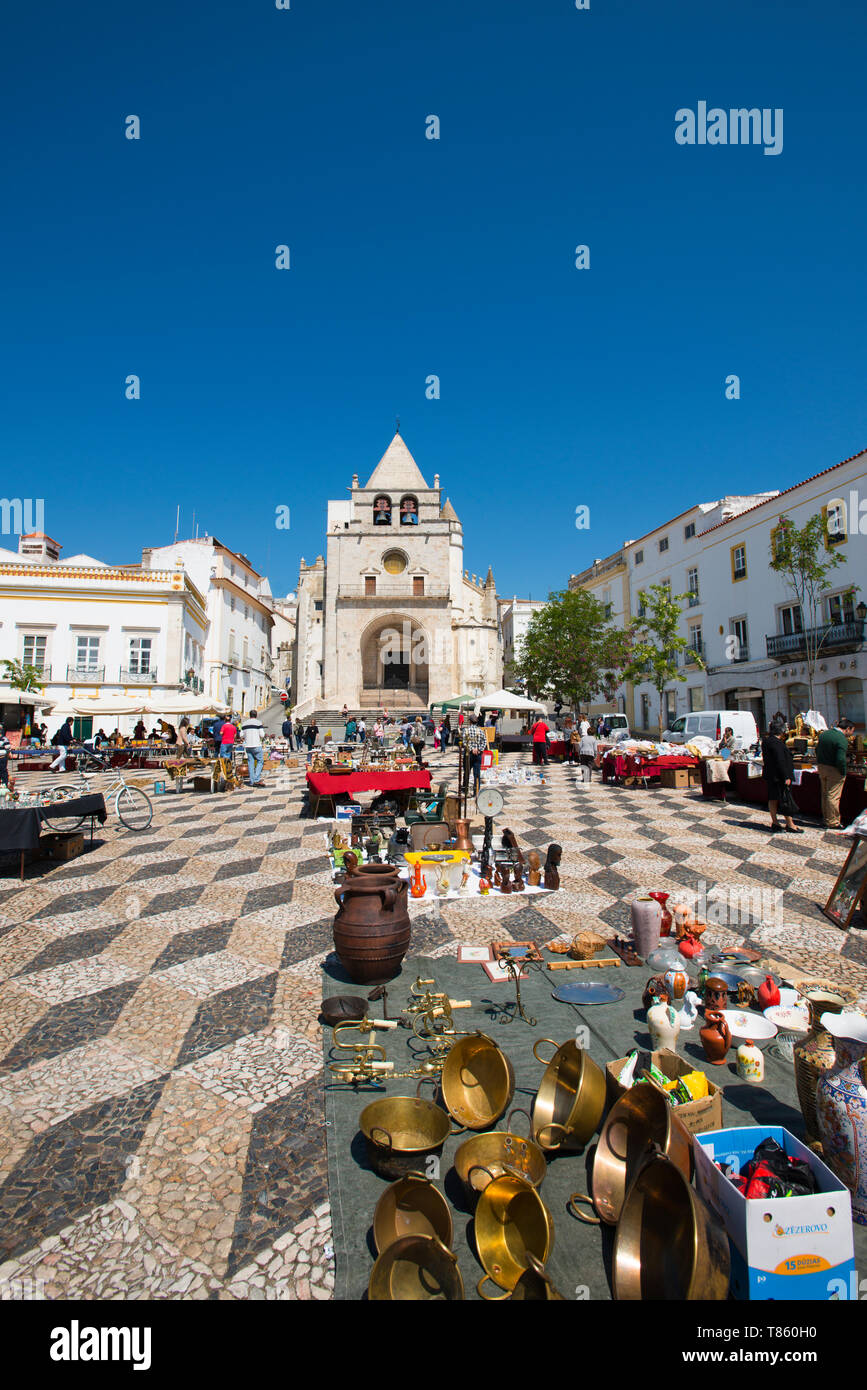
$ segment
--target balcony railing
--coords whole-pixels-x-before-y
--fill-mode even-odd
[[[350,584],[338,586],[337,599],[385,599],[406,602],[415,599],[446,599],[449,594],[448,586],[441,584],[431,584],[426,581],[423,593],[415,593],[411,584],[388,584],[377,582],[374,592],[368,592],[365,585]]]
[[[750,660],[748,644],[744,643],[740,643],[735,653],[732,657],[733,662],[743,663]]]
[[[46,683],[51,681],[51,673],[52,669],[51,665],[47,665],[36,663],[24,663],[31,665],[33,670],[36,672],[38,677],[42,682]]]
[[[853,648],[863,642],[865,633],[865,619],[855,619],[844,622],[827,624],[800,632],[766,636],[767,656],[781,660],[787,660],[794,655],[804,655],[808,649],[817,652],[830,652]]]
[[[693,642],[683,650],[684,664],[686,666],[698,664],[698,658],[705,659],[705,646],[703,641],[699,640]]]
[[[574,591],[591,579],[596,578],[624,567],[625,563],[623,553],[620,552],[594,564],[578,574],[569,577],[569,588]]]
[[[151,684],[157,682],[157,668],[151,668],[148,670],[133,670],[129,668],[120,667],[119,680],[121,684]]]
[[[66,679],[68,683],[82,683],[99,684],[104,683],[105,673],[105,666],[73,666],[67,666],[67,674]]]
[[[688,606],[691,608],[698,607],[701,601],[697,590],[689,590]]]

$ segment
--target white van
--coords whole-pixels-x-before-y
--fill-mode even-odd
[[[718,742],[723,736],[725,729],[730,727],[735,735],[736,747],[746,748],[758,741],[758,731],[754,716],[750,711],[714,710],[693,711],[673,721],[671,728],[664,731],[662,740],[675,744],[687,743],[698,734]]]

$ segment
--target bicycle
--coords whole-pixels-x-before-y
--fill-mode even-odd
[[[118,818],[125,827],[134,831],[148,830],[153,818],[153,807],[150,797],[140,788],[127,784],[122,772],[118,769],[111,769],[106,761],[90,753],[85,761],[87,767],[113,773],[113,779],[110,786],[102,791],[106,804],[114,796],[114,808]],[[91,782],[95,772],[82,770],[76,772],[76,781],[55,789],[51,799],[54,804],[92,794]],[[79,817],[52,817],[52,822],[59,830],[76,830],[90,818],[85,815]]]

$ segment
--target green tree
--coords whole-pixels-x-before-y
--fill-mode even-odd
[[[619,681],[619,673],[628,657],[628,634],[612,625],[607,618],[604,605],[586,590],[566,590],[550,593],[546,607],[534,614],[515,658],[516,671],[536,697],[563,698],[576,711],[600,690],[610,699]]]
[[[833,630],[833,624],[822,623],[821,605],[823,596],[829,587],[829,577],[835,569],[845,564],[845,556],[833,547],[838,531],[831,535],[826,513],[816,513],[800,529],[783,513],[772,535],[770,568],[785,578],[801,609],[803,646],[807,671],[810,708],[815,708],[814,677],[821,649]],[[853,585],[842,596],[844,603],[851,603],[858,588]]]
[[[5,670],[11,688],[23,691],[41,691],[43,687],[40,678],[42,674],[40,669],[17,660],[3,659],[2,664]]]
[[[651,584],[641,595],[643,614],[633,621],[631,632],[631,659],[624,672],[624,678],[635,685],[649,680],[657,691],[659,699],[659,737],[663,731],[663,696],[666,686],[672,681],[684,682],[688,676],[678,666],[679,654],[688,649],[696,666],[703,670],[706,666],[702,656],[678,631],[682,610],[681,604],[689,598],[689,593],[672,595],[667,584]]]

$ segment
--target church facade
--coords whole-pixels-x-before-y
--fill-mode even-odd
[[[301,559],[297,597],[297,621],[292,704],[302,718],[317,710],[361,709],[422,709],[439,700],[466,693],[484,693],[502,685],[502,647],[494,579],[490,566],[484,580],[464,569],[463,528],[449,500],[443,501],[438,474],[430,487],[398,431],[365,486],[354,474],[348,499],[328,502],[326,553],[309,566]]]

